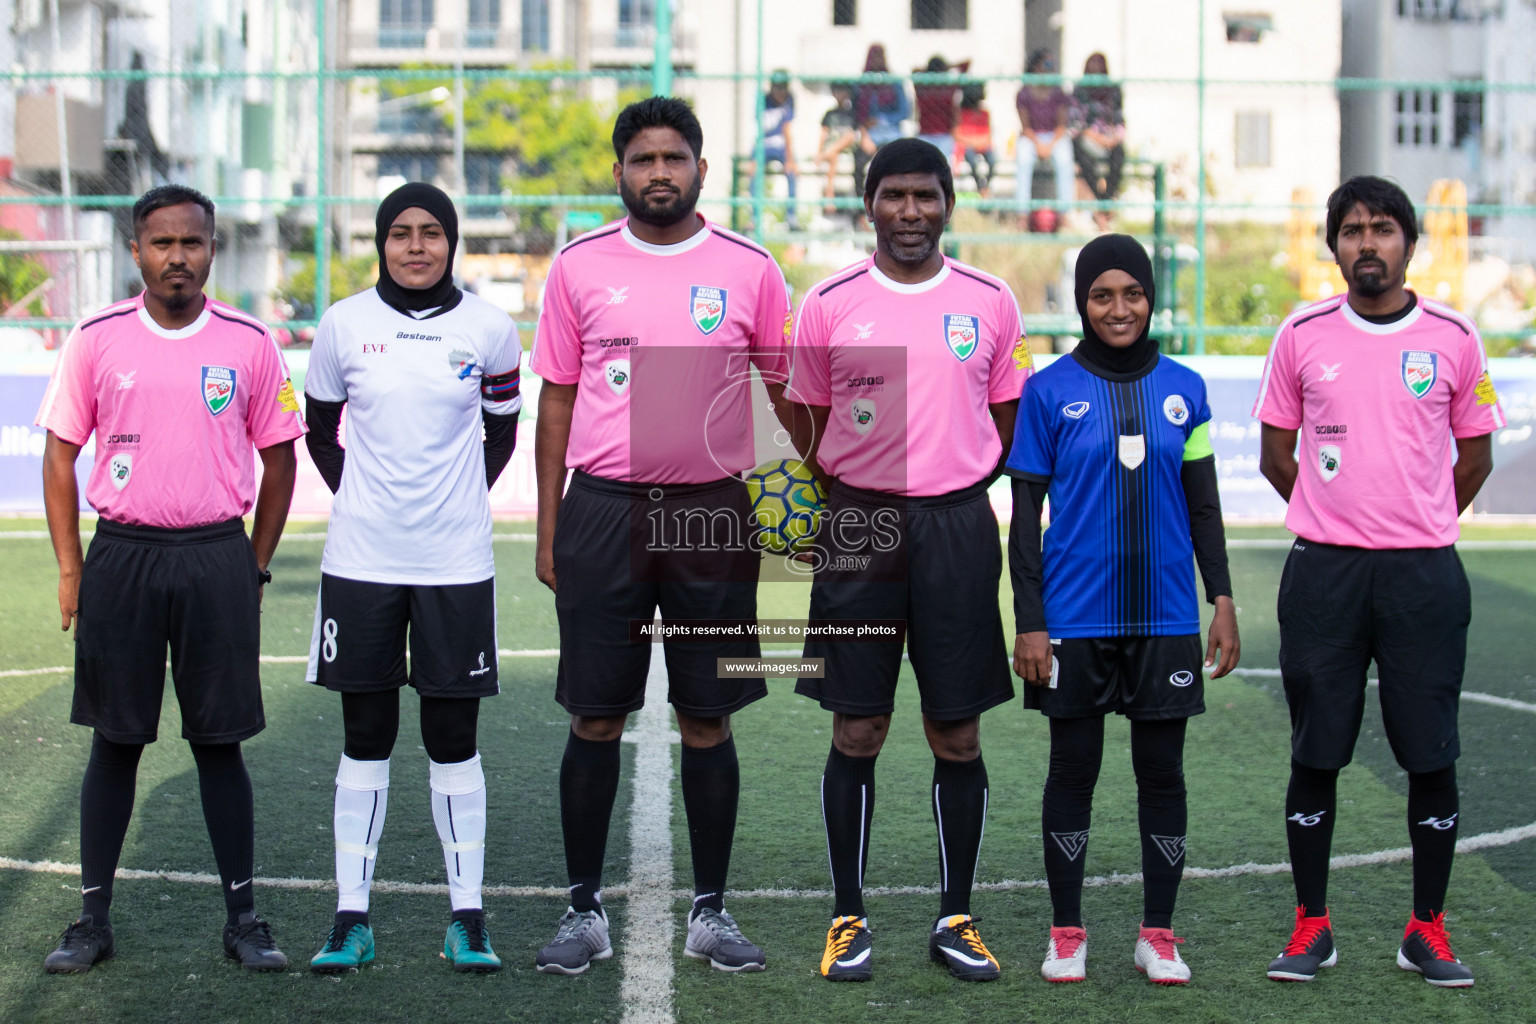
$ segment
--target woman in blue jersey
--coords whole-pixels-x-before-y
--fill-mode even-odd
[[[1236,667],[1240,646],[1226,558],[1204,381],[1196,373],[1161,356],[1147,329],[1155,295],[1151,265],[1140,243],[1125,235],[1106,235],[1083,247],[1076,266],[1075,291],[1084,333],[1079,347],[1027,381],[1006,471],[1014,478],[1016,509],[1034,508],[1036,514],[1015,517],[1009,543],[1016,618],[1014,669],[1027,684],[1024,705],[1040,710],[1051,722],[1051,754],[1042,807],[1044,858],[1053,907],[1053,926],[1042,973],[1049,982],[1083,981],[1087,946],[1080,906],[1093,793],[1102,758],[1105,716],[1113,711],[1131,719],[1132,762],[1137,780],[1145,911],[1134,954],[1135,966],[1158,984],[1184,984],[1191,976],[1177,949],[1170,921],[1183,868],[1187,813],[1181,758],[1187,718],[1204,711],[1199,612],[1192,564],[1198,561],[1208,600],[1216,606],[1203,661],[1215,679]],[[1042,558],[1039,513],[1049,493],[1052,516]]]

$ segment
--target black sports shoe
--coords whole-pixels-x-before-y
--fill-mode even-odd
[[[86,914],[68,926],[57,946],[45,959],[45,970],[49,973],[83,973],[89,971],[96,962],[112,957],[115,952],[113,929],[109,923],[97,927],[92,917]]]
[[[999,964],[982,941],[975,925],[976,919],[966,914],[958,914],[939,919],[929,937],[930,960],[945,965],[954,977],[970,981],[995,981],[1000,975]]]
[[[271,933],[270,925],[251,911],[240,915],[235,924],[225,926],[223,933],[223,943],[227,957],[239,961],[243,968],[260,971],[277,971],[287,967],[288,959],[276,946]]]
[[[1327,911],[1321,917],[1306,917],[1304,907],[1296,907],[1296,924],[1291,938],[1282,953],[1270,963],[1267,973],[1268,978],[1278,981],[1311,982],[1319,969],[1336,965],[1338,956]]]
[[[1474,983],[1473,972],[1453,955],[1444,926],[1443,911],[1428,922],[1421,921],[1415,916],[1410,917],[1397,958],[1398,966],[1404,970],[1420,973],[1430,985],[1438,987],[1471,987]]]
[[[866,917],[841,916],[835,918],[828,932],[824,954],[819,969],[823,977],[830,981],[869,981],[872,977],[872,955],[871,934]]]

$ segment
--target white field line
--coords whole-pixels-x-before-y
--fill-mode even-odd
[[[653,650],[647,680],[644,707],[636,717],[636,742],[633,802],[630,815],[631,867],[626,933],[622,961],[621,1001],[624,1007],[623,1024],[669,1024],[673,1019],[673,968],[672,949],[675,933],[672,902],[671,761],[667,671],[662,653]]]
[[[634,969],[660,973],[664,957],[667,982],[660,990],[670,1006],[671,942],[670,901],[691,898],[691,890],[671,888],[669,849],[665,880],[642,886],[631,883],[603,887],[605,896],[631,898],[629,937],[624,962],[626,1003],[630,1001],[632,961],[637,953],[637,910],[645,899],[660,907],[668,920],[662,927],[661,942],[654,954],[638,962]],[[1185,867],[1184,879],[1223,879],[1248,876],[1288,874],[1292,866],[1287,862],[1264,864],[1248,863],[1219,868]],[[1458,839],[1457,854],[1507,846],[1536,837],[1536,823]],[[1330,869],[1344,869],[1411,861],[1411,846],[1369,853],[1332,856]],[[152,871],[118,868],[116,878],[219,885],[219,877],[205,872]],[[727,891],[728,899],[830,899],[831,889],[756,889]],[[80,865],[53,861],[29,861],[0,857],[0,869],[79,877]],[[485,895],[506,898],[565,898],[569,891],[563,887],[501,886],[485,886]],[[377,892],[447,896],[447,884],[373,880],[372,888]],[[257,876],[253,884],[265,888],[313,891],[335,890],[335,881],[298,878],[269,878]],[[1048,888],[1045,879],[976,882],[977,891],[1000,892]],[[940,891],[935,886],[866,887],[866,896],[933,896]],[[1140,872],[1102,875],[1085,879],[1084,886],[1099,887],[1142,883]],[[640,1021],[660,1018],[636,1017]],[[666,842],[670,847],[670,828]]]

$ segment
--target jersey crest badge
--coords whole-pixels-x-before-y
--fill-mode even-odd
[[[620,359],[611,361],[605,364],[605,378],[611,390],[617,395],[623,396],[629,387],[631,368],[629,360]]]
[[[1318,466],[1320,474],[1324,482],[1331,481],[1340,471],[1342,449],[1336,445],[1327,445],[1320,448],[1318,452]]]
[[[448,357],[448,363],[455,376],[460,380],[465,380],[469,378],[477,367],[477,360],[474,354],[461,350],[453,350]]]
[[[111,456],[108,468],[108,474],[112,484],[118,491],[122,491],[130,481],[132,470],[132,456],[128,453],[117,453]]]
[[[1403,350],[1401,354],[1401,376],[1404,383],[1415,399],[1421,398],[1431,390],[1437,379],[1438,356],[1435,352]]]
[[[226,367],[203,365],[201,369],[201,384],[203,399],[211,414],[217,416],[227,409],[231,403],[235,394],[237,374],[235,369]]]
[[[968,359],[976,349],[979,333],[979,319],[975,316],[964,314],[945,314],[944,319],[945,341],[952,353],[962,362]]]
[[[853,400],[851,408],[851,417],[854,428],[861,437],[869,434],[875,424],[876,412],[876,406],[874,401],[864,398]]]
[[[1182,395],[1174,394],[1164,399],[1163,406],[1163,412],[1166,419],[1176,427],[1182,427],[1189,418],[1189,409]]]
[[[1140,434],[1135,435],[1120,435],[1118,439],[1118,456],[1120,463],[1130,470],[1135,470],[1144,462],[1146,453],[1145,435]]]
[[[727,289],[704,286],[690,286],[690,311],[692,320],[701,332],[707,336],[715,332],[724,321],[728,296]]]

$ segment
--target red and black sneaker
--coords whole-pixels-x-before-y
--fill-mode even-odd
[[[1291,938],[1281,955],[1273,960],[1269,966],[1267,976],[1275,981],[1309,982],[1313,980],[1319,968],[1335,966],[1338,958],[1328,913],[1318,917],[1306,917],[1304,907],[1296,907],[1296,922]]]
[[[1405,929],[1403,941],[1397,955],[1397,965],[1404,970],[1420,973],[1429,984],[1439,987],[1471,987],[1474,983],[1473,972],[1453,955],[1444,926],[1444,912],[1425,922],[1412,915]]]

